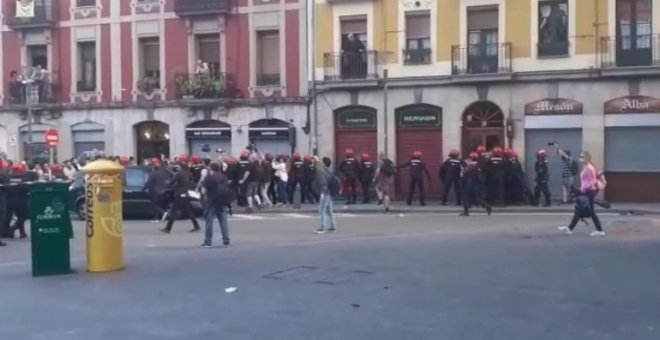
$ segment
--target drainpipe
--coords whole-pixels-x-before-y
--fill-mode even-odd
[[[599,39],[600,41],[599,32],[599,28],[600,24],[599,19],[599,1],[601,0],[594,0],[594,9],[595,13],[594,24],[594,44],[595,50],[594,54],[595,64],[594,63],[595,68],[599,68],[598,62],[599,58]]]
[[[307,2],[309,22],[307,31],[308,39],[308,50],[311,46],[311,52],[308,61],[311,67],[307,67],[309,71],[311,68],[311,99],[313,102],[314,107],[313,130],[313,134],[310,140],[310,148],[314,155],[318,155],[318,109],[316,71],[316,40],[314,34],[310,34],[310,32],[315,32],[316,6],[316,2],[313,0],[308,0]],[[309,110],[311,105],[308,105],[308,114],[307,119],[309,125],[310,117]]]
[[[384,115],[383,119],[384,125],[384,129],[383,133],[384,137],[384,151],[387,156],[390,157],[388,150],[388,92],[388,70],[386,67],[383,71],[383,107]]]

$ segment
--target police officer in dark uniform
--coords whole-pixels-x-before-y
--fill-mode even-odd
[[[407,204],[410,205],[412,204],[412,200],[416,187],[419,191],[420,203],[422,206],[426,205],[425,201],[424,184],[424,174],[428,179],[430,183],[431,177],[429,172],[425,164],[421,158],[423,154],[419,151],[415,151],[411,157],[409,161],[399,168],[408,168],[410,173],[409,189],[408,193]]]
[[[523,203],[524,181],[524,174],[522,168],[515,151],[508,148],[504,150],[505,162],[504,168],[505,178],[505,199],[507,203],[516,205],[522,203]]]
[[[292,156],[292,160],[291,167],[289,173],[289,203],[293,204],[293,197],[297,186],[300,186],[301,198],[301,203],[305,203],[306,193],[305,188],[303,184],[305,175],[304,162],[301,158],[300,153],[294,152]]]
[[[461,172],[463,167],[463,163],[459,158],[460,154],[459,150],[454,149],[449,152],[449,157],[441,166],[439,172],[439,180],[444,184],[444,189],[442,199],[442,205],[446,205],[447,199],[449,192],[453,186],[457,202],[456,205],[461,205],[461,193],[460,184]]]
[[[357,181],[359,173],[359,165],[357,161],[354,156],[354,153],[352,149],[347,149],[345,152],[345,156],[344,160],[340,163],[339,170],[343,177],[347,186],[351,189],[349,194],[347,189],[346,191],[347,197],[347,204],[356,204],[357,192],[356,194]]]
[[[544,206],[551,206],[550,198],[550,194],[548,186],[549,178],[549,171],[548,167],[547,154],[545,150],[542,149],[537,152],[537,160],[535,164],[535,171],[536,175],[535,180],[536,184],[534,192],[534,198],[535,200],[534,205],[538,205],[540,202],[540,197],[541,193],[543,193],[545,200]]]
[[[319,201],[319,195],[314,191],[313,184],[315,183],[316,177],[317,168],[312,155],[304,156],[304,164],[303,168],[304,174],[303,183],[304,191],[307,195],[309,202],[313,204]]]
[[[175,176],[173,181],[174,191],[173,203],[171,212],[168,216],[168,222],[164,229],[159,230],[164,233],[170,233],[173,225],[177,219],[179,211],[187,214],[193,225],[193,229],[189,232],[196,232],[201,230],[192,205],[188,196],[188,191],[195,187],[191,181],[191,177],[189,167],[187,161],[187,157],[180,157],[179,160],[180,171]]]
[[[165,212],[170,202],[170,200],[167,194],[168,185],[173,178],[173,174],[168,169],[162,165],[161,161],[157,158],[153,158],[151,162],[153,169],[148,178],[142,190],[147,192],[152,202],[152,205],[154,217],[154,221],[157,221]]]
[[[459,215],[464,216],[469,216],[469,210],[472,204],[476,203],[484,207],[489,215],[490,215],[492,211],[491,207],[487,204],[479,194],[481,191],[479,187],[482,185],[481,178],[481,169],[479,166],[479,154],[473,151],[465,162],[465,167],[462,176],[462,181],[461,186],[463,190],[463,205],[464,211]]]
[[[489,196],[489,203],[494,204],[504,205],[504,165],[503,150],[498,146],[493,148],[491,156],[486,164],[487,181],[490,195]]]
[[[367,153],[362,153],[361,158],[359,176],[362,188],[363,196],[363,203],[370,203],[370,187],[374,180],[375,173],[376,167],[370,159],[370,155]]]
[[[10,181],[8,170],[8,163],[4,160],[0,160],[0,238],[5,238],[8,236],[8,232],[9,226],[6,222],[8,192]],[[0,246],[6,246],[6,243],[0,240]]]
[[[246,149],[240,153],[239,160],[237,163],[237,175],[238,193],[237,197],[238,205],[242,207],[247,206],[247,181],[245,181],[245,175],[249,172],[250,164],[249,158],[250,154]]]
[[[234,157],[230,157],[226,159],[226,169],[223,171],[229,180],[230,184],[230,188],[234,191],[234,194],[238,201],[240,185],[239,184],[239,168],[238,163]],[[239,202],[236,204],[240,204]]]
[[[20,238],[27,238],[27,234],[25,228],[25,221],[29,219],[28,197],[30,184],[36,182],[40,179],[39,175],[36,170],[35,164],[29,163],[27,171],[24,164],[20,163],[16,163],[12,170],[12,185],[10,185],[8,205],[9,206],[8,213],[6,217],[10,222],[13,215],[16,215],[16,220],[9,230],[9,238],[14,238],[16,231],[19,231]]]

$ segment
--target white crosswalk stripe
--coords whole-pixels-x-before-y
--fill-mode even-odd
[[[298,214],[292,213],[283,213],[281,214],[277,214],[284,217],[299,218],[310,218],[314,216],[309,215]]]
[[[265,217],[256,215],[250,215],[238,214],[234,214],[232,217],[236,219],[251,220],[262,220],[266,219]]]

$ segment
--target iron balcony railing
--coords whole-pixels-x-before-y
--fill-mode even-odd
[[[280,74],[257,74],[257,86],[280,86]]]
[[[660,65],[660,35],[656,34],[646,34],[644,35],[622,37],[602,37],[600,47],[600,68],[626,67],[643,66],[656,66]]]
[[[5,0],[5,16],[7,19],[7,24],[10,28],[15,29],[46,28],[54,26],[58,19],[57,12],[57,7],[58,1],[54,0],[34,0],[34,8],[33,12],[17,12],[18,1],[14,0]]]
[[[378,51],[367,51],[344,52],[334,53],[324,53],[324,80],[330,80],[368,79],[374,79],[378,77]]]
[[[174,11],[179,15],[204,15],[222,13],[228,13],[230,10],[230,0],[174,0]]]
[[[7,99],[8,104],[13,105],[25,105],[29,102],[34,105],[39,104],[51,104],[59,102],[59,80],[58,73],[56,72],[49,71],[33,81],[29,86],[24,83],[20,75],[15,76],[7,82],[7,86],[9,95]]]
[[[488,43],[480,44],[458,45],[452,46],[452,74],[456,75],[473,74],[498,73],[509,73],[512,71],[511,62],[511,43],[506,42],[504,43]]]
[[[412,65],[429,64],[432,62],[431,57],[431,48],[423,48],[421,49],[406,49],[402,50],[402,55],[404,64],[408,65]]]
[[[234,92],[233,87],[233,83],[227,73],[218,73],[184,73],[175,75],[175,84],[178,98],[187,100],[200,99],[226,98],[232,96]]]
[[[568,56],[569,54],[569,47],[570,45],[568,41],[557,41],[555,42],[541,42],[537,43],[537,55],[540,57],[547,57]]]

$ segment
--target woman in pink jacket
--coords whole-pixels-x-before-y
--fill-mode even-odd
[[[581,185],[580,189],[580,193],[588,197],[589,203],[591,207],[591,218],[595,226],[596,230],[589,235],[593,236],[605,236],[602,226],[594,208],[594,200],[599,190],[604,187],[605,180],[601,173],[599,174],[592,162],[592,158],[589,152],[583,151],[580,157],[580,161],[583,166],[580,176]],[[580,218],[577,211],[576,211],[568,227],[560,227],[559,229],[571,235]]]

